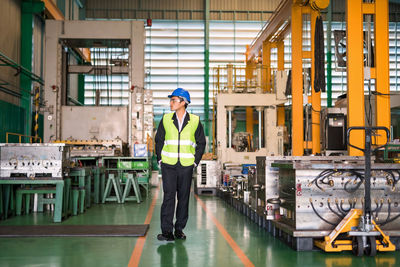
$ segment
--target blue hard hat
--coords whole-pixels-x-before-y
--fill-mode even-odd
[[[169,99],[170,98],[174,96],[185,98],[189,103],[191,103],[190,96],[189,92],[186,90],[182,88],[178,88],[174,90],[171,95],[168,95]]]

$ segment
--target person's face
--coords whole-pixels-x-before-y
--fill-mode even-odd
[[[171,111],[175,111],[185,106],[185,102],[178,97],[174,96],[170,98],[170,107]]]

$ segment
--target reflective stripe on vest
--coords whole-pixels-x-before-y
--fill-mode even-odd
[[[199,122],[199,117],[193,114],[189,114],[190,118],[186,126],[182,129],[180,133],[174,124],[172,117],[173,118],[174,113],[170,113],[163,116],[163,123],[165,131],[165,139],[163,148],[161,154],[162,162],[170,165],[174,165],[178,162],[178,158],[182,166],[190,166],[194,164],[194,157],[196,145],[195,135]]]
[[[195,143],[190,140],[181,140],[179,141],[181,145],[189,145],[194,147],[194,148],[196,147],[196,143]],[[165,140],[164,143],[166,145],[178,145],[178,140]]]

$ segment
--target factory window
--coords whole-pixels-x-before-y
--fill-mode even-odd
[[[128,75],[105,75],[100,69],[92,75],[85,75],[85,105],[128,105],[129,87],[129,79]],[[90,48],[91,53],[92,63],[95,66],[108,66],[112,72],[113,66],[126,66],[128,63],[128,48],[123,48],[120,47],[116,48]]]
[[[204,77],[204,21],[181,21],[153,20],[152,27],[146,28],[146,51],[145,55],[146,63],[146,87],[153,91],[154,112],[156,120],[160,120],[161,116],[165,113],[170,112],[169,103],[167,97],[174,89],[181,87],[189,90],[191,97],[191,103],[188,110],[201,116],[204,114],[203,103]]]
[[[188,109],[204,118],[204,21],[176,21],[154,20],[151,27],[146,28],[146,49],[145,53],[146,75],[146,88],[153,90],[154,111],[157,121],[161,118],[162,114],[169,111],[169,104],[165,99],[170,92],[179,86],[189,90],[191,94],[192,102]],[[212,67],[225,62],[244,63],[245,45],[250,43],[262,26],[262,22],[214,21],[210,23],[210,96],[210,108],[212,104]],[[85,75],[85,105],[96,105],[96,92],[99,105],[126,105],[128,101],[128,76],[118,75],[109,76],[99,75]],[[108,49],[102,48],[91,48],[92,55],[96,58],[92,64],[103,65],[110,64],[111,60],[127,59],[127,50],[119,48]]]
[[[204,118],[204,26],[204,21],[170,21],[154,20],[151,28],[147,28],[146,55],[146,64],[147,74],[146,81],[147,87],[153,91],[154,111],[157,121],[161,118],[162,114],[169,111],[169,104],[165,99],[170,92],[178,87],[182,87],[190,91],[192,100],[189,111],[199,115]],[[209,51],[210,73],[210,86],[209,101],[210,109],[212,106],[212,84],[213,80],[212,73],[212,67],[222,63],[230,62],[243,63],[245,59],[244,53],[246,44],[250,43],[254,37],[261,28],[263,22],[217,21],[210,22]]]

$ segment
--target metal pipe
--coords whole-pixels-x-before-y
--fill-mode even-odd
[[[205,135],[209,137],[209,114],[210,110],[209,105],[209,28],[210,6],[210,0],[205,0],[204,33],[204,111]]]
[[[61,140],[61,103],[60,90],[61,90],[58,86],[54,86],[53,89],[53,93],[54,91],[56,102],[55,100],[56,120],[55,118],[56,124],[56,129],[55,140]],[[58,56],[57,68],[60,68],[61,64],[61,56],[62,55]],[[61,53],[61,49],[59,44],[57,47],[58,54],[59,53]]]
[[[327,105],[328,107],[332,107],[332,59],[331,38],[331,31],[332,25],[331,27],[332,21],[332,3],[330,3],[328,7],[327,18],[328,23],[327,24]]]
[[[365,145],[364,152],[365,160],[364,187],[365,187],[364,194],[365,204],[364,211],[364,216],[367,216],[369,219],[371,215],[371,147],[372,129],[368,127],[366,128],[365,129]]]
[[[261,108],[258,108],[258,142],[259,144],[258,148],[261,149],[262,139],[261,131],[262,127],[262,119]]]
[[[229,139],[228,143],[228,147],[231,148],[232,146],[232,111],[230,110],[228,110],[228,141]]]
[[[134,85],[132,84],[133,76],[132,78],[133,71],[134,70],[130,69],[129,76],[129,81],[130,91],[128,102],[128,144],[130,155],[133,156],[133,152],[132,131],[132,111],[133,113],[132,106],[132,101]],[[129,45],[129,66],[132,66],[133,53],[132,49],[132,45]]]
[[[68,100],[76,105],[81,106],[85,105],[83,104],[79,101],[75,99],[69,95],[68,96]]]
[[[2,86],[5,84],[0,84],[0,91],[1,91],[10,95],[11,95],[15,97],[21,98],[22,95],[18,92],[16,92],[5,87]]]

